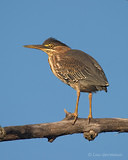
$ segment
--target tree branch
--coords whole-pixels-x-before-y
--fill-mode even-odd
[[[85,138],[89,140],[89,141],[94,140],[96,136],[98,136],[99,133],[106,132],[128,132],[128,119],[114,118],[100,118],[92,119],[89,121],[86,119],[78,118],[74,125],[73,126],[73,122],[74,118],[72,114],[66,111],[66,118],[61,121],[58,122],[48,123],[35,124],[19,126],[13,126],[3,127],[5,128],[0,127],[0,141],[7,141],[24,139],[41,138],[48,138],[49,143],[50,142],[53,142],[57,137],[71,134],[78,133],[83,133]]]

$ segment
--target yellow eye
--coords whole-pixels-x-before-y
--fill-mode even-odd
[[[54,45],[50,43],[48,46],[51,48],[55,47],[54,46]]]

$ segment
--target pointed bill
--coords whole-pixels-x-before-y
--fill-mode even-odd
[[[24,47],[28,48],[39,49],[40,49],[40,50],[44,48],[44,46],[42,45],[24,45]]]

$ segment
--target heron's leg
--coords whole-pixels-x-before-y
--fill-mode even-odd
[[[89,93],[89,112],[88,119],[91,119],[92,117],[92,93]]]
[[[75,112],[73,113],[75,117],[74,122],[75,123],[77,119],[78,115],[78,105],[80,96],[80,92],[81,91],[77,90],[77,98],[76,105]]]

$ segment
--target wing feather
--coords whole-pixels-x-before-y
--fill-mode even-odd
[[[57,55],[58,57],[56,57],[56,63],[53,64],[55,64],[54,67],[56,71],[56,76],[63,81],[64,81],[69,84],[69,83],[73,82],[77,82],[76,83],[81,80],[82,80],[86,81],[92,85],[101,85],[105,86],[109,83],[108,82],[103,70],[96,60],[89,55],[81,51],[75,50],[71,50],[64,54],[63,56],[59,57],[60,55]]]

